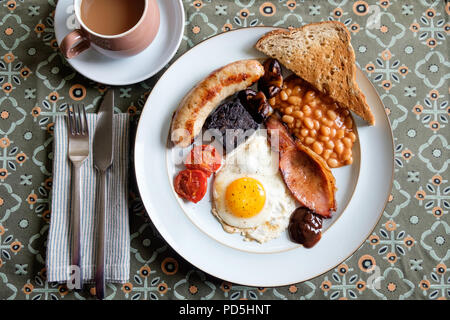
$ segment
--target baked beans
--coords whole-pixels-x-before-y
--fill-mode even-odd
[[[287,124],[290,131],[304,144],[324,159],[331,168],[336,168],[353,163],[352,148],[357,136],[353,129],[354,125],[353,119],[348,110],[341,108],[331,99],[312,88],[304,81],[298,77],[294,76],[290,76],[284,82],[283,88],[279,94],[268,101],[273,108],[279,110],[282,115],[282,121]]]

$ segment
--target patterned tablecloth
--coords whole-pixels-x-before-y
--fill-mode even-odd
[[[450,4],[447,0],[399,0],[361,1],[339,0],[316,1],[304,0],[183,0],[186,13],[185,35],[175,58],[199,42],[216,34],[241,27],[268,25],[294,27],[321,20],[339,20],[350,28],[358,64],[374,84],[384,103],[390,119],[395,139],[395,173],[393,187],[388,204],[376,228],[360,249],[338,267],[310,281],[277,288],[260,288],[240,286],[214,278],[195,268],[173,251],[159,235],[148,219],[135,186],[130,194],[131,254],[131,271],[129,283],[122,285],[109,285],[109,299],[446,299],[450,296],[450,235],[449,216],[450,204],[449,165],[449,88],[450,66],[449,60]],[[69,292],[66,286],[46,283],[45,251],[51,213],[49,200],[52,184],[52,133],[54,116],[65,112],[68,103],[79,101],[84,103],[90,111],[95,111],[106,86],[89,80],[76,73],[58,52],[53,25],[56,1],[0,0],[0,292],[0,299],[93,299],[92,292]],[[148,94],[159,75],[140,83],[117,88],[117,107],[131,114],[136,122]],[[377,276],[381,278],[373,285],[372,280]]]

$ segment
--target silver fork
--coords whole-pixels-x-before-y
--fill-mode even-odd
[[[68,156],[72,163],[72,180],[71,199],[71,223],[72,227],[71,260],[71,266],[78,266],[80,278],[79,281],[81,287],[76,289],[81,289],[83,282],[83,278],[81,266],[81,247],[80,243],[81,211],[81,179],[80,170],[83,163],[88,157],[89,153],[89,134],[85,108],[84,105],[77,104],[76,107],[73,105],[69,106],[67,119],[68,125],[68,139],[69,145]]]

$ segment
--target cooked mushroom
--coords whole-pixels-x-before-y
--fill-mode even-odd
[[[243,104],[253,117],[257,123],[261,123],[265,121],[273,112],[272,108],[268,102],[265,95],[262,91],[257,92],[251,89],[247,89],[239,92],[239,98]]]
[[[263,64],[265,72],[263,78],[262,76],[258,82],[258,89],[263,92],[267,98],[271,98],[278,94],[281,90],[283,85],[283,81],[282,70],[280,63],[275,59],[267,59]]]

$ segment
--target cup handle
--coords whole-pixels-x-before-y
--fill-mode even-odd
[[[71,32],[65,36],[60,45],[60,49],[65,57],[68,59],[74,58],[75,57],[90,47],[90,42],[81,29],[76,29]]]

